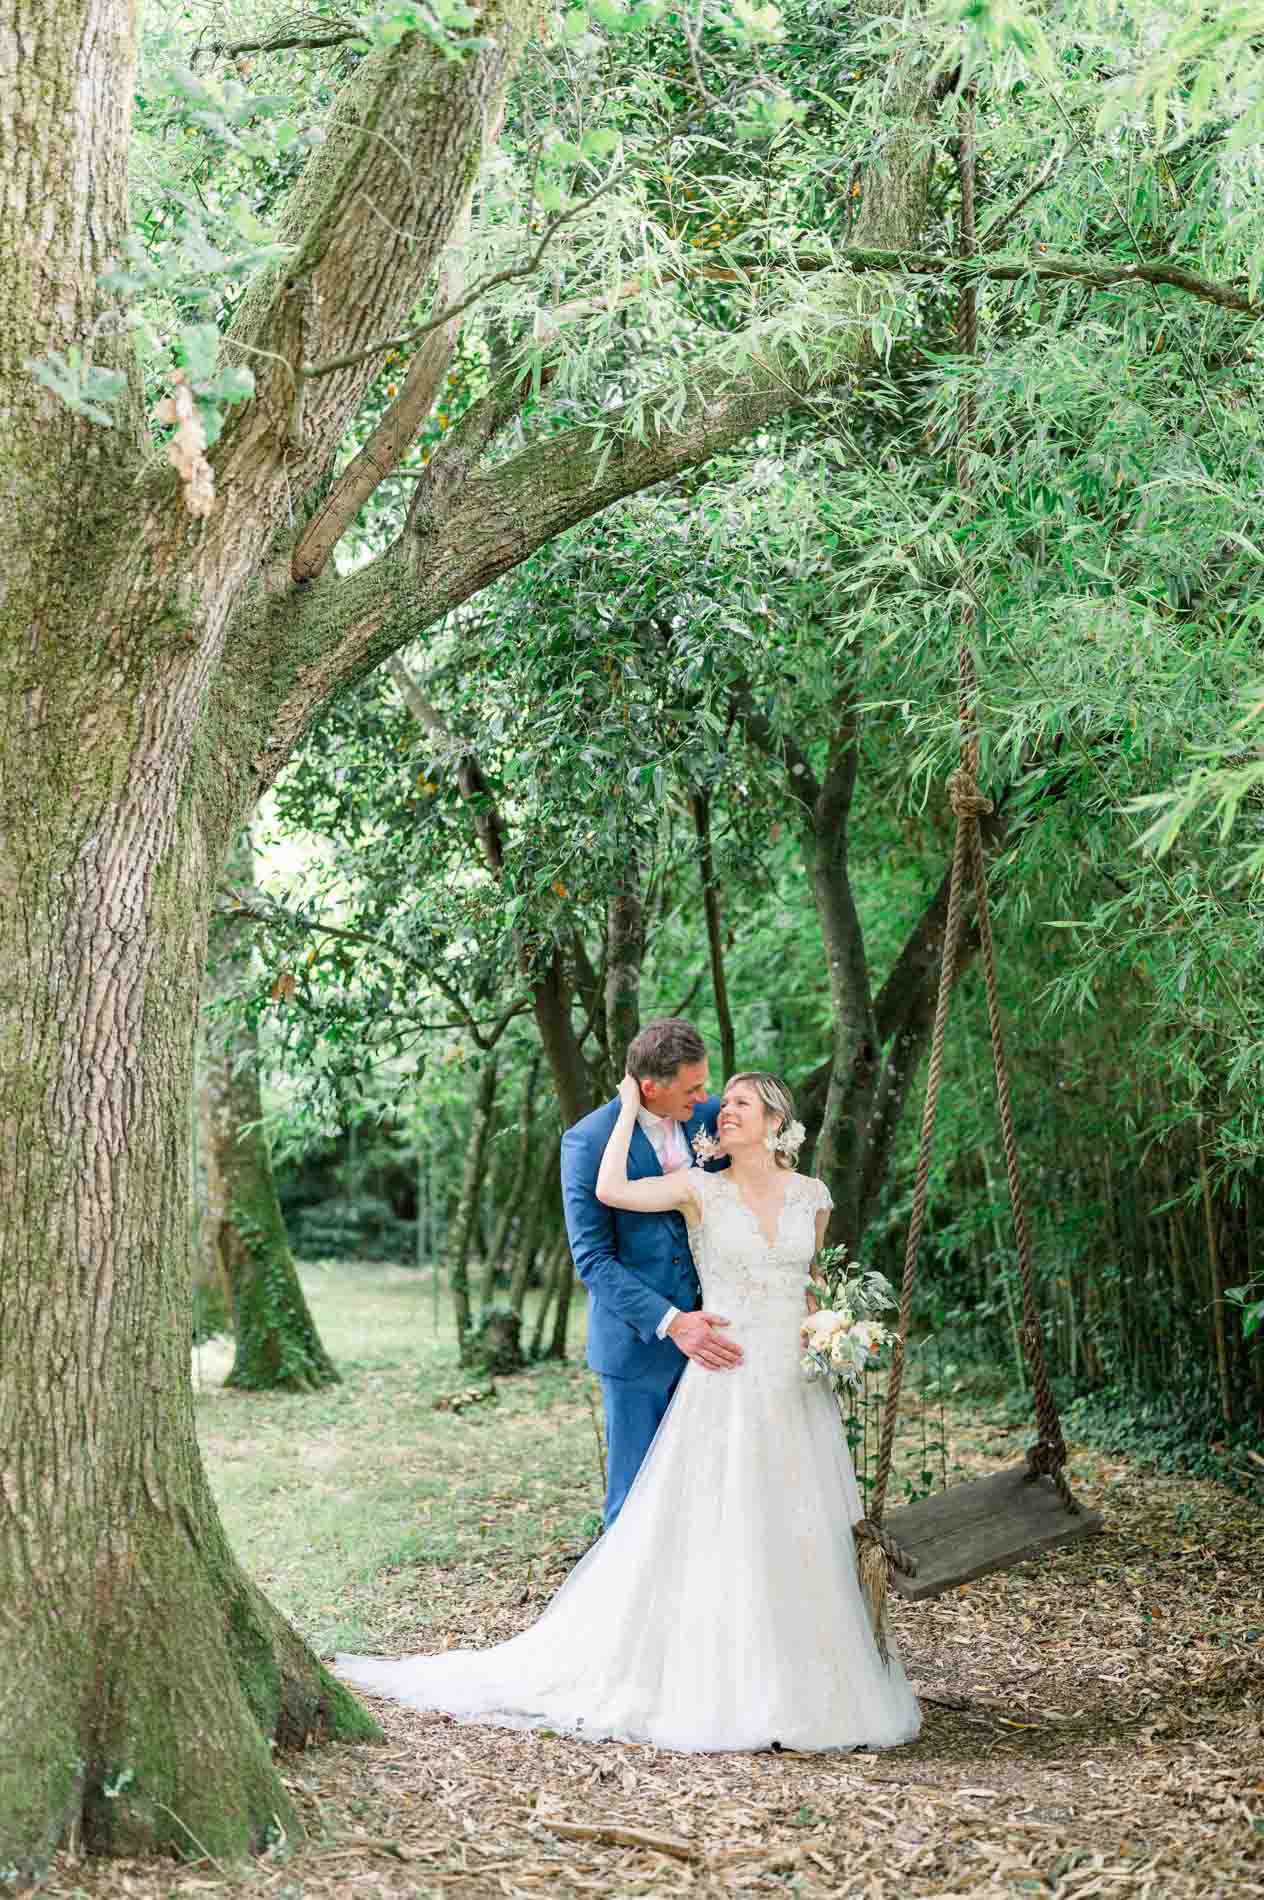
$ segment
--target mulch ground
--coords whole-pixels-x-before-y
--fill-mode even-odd
[[[1098,1894],[1171,1900],[1264,1894],[1264,1517],[1257,1504],[1212,1483],[1148,1474],[1076,1447],[1072,1467],[1077,1490],[1105,1516],[1103,1535],[925,1605],[894,1604],[894,1632],[927,1718],[918,1743],[886,1754],[828,1758],[782,1754],[687,1757],[636,1747],[466,1726],[378,1703],[385,1746],[320,1748],[283,1764],[307,1837],[248,1867],[81,1862],[63,1855],[42,1891],[59,1899],[210,1894],[439,1896],[636,1895],[966,1896],[1036,1894],[1079,1900]],[[460,1563],[418,1577],[430,1620],[412,1647],[497,1641],[529,1623],[580,1552],[558,1542],[539,1551],[526,1572],[519,1557]],[[958,1421],[953,1463],[981,1472],[1003,1461]]]

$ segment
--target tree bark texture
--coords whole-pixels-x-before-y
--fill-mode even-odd
[[[700,881],[706,925],[713,1000],[720,1034],[721,1054],[721,1074],[726,1079],[735,1074],[737,1065],[735,1032],[727,988],[719,891],[715,873],[710,824],[710,804],[707,794],[701,790],[690,792],[689,801],[697,838]]]
[[[211,455],[217,492],[213,516],[196,520],[140,415],[138,387],[105,429],[64,407],[27,368],[48,351],[86,348],[105,367],[127,361],[124,316],[100,276],[123,255],[127,217],[126,162],[138,26],[132,0],[0,0],[0,485],[0,1495],[0,1869],[13,1880],[34,1874],[72,1829],[100,1848],[235,1854],[296,1823],[271,1758],[271,1744],[372,1732],[372,1724],[244,1579],[227,1548],[196,1449],[190,1381],[189,1126],[194,1048],[212,897],[230,843],[324,701],[560,532],[622,497],[703,461],[797,404],[814,379],[798,362],[702,374],[682,407],[671,391],[629,432],[615,413],[486,466],[481,458],[521,394],[475,404],[432,461],[399,544],[356,574],[295,580],[295,530],[378,366],[344,360],[408,321],[450,237],[526,38],[539,27],[535,0],[486,0],[473,42],[451,61],[421,33],[365,56],[346,88],[285,214],[291,257],[244,296],[229,341],[258,372],[257,398],[234,414]],[[537,1016],[567,1122],[592,1106],[560,955],[538,977]],[[868,203],[891,208],[857,234],[863,242],[904,245],[921,214],[925,163],[893,138]]]
[[[30,1874],[75,1826],[91,1846],[123,1852],[158,1843],[187,1854],[191,1835],[217,1856],[249,1850],[295,1820],[271,1759],[269,1742],[372,1732],[372,1725],[260,1597],[228,1552],[197,1454],[192,1408],[187,1127],[195,1016],[188,975],[202,965],[209,858],[205,835],[154,774],[124,777],[124,788],[84,822],[77,812],[6,828],[1,959],[4,1030],[0,1173],[0,1866]]]
[[[269,1147],[263,1130],[257,1028],[237,1015],[219,1016],[207,1021],[202,1079],[202,1123],[206,1181],[203,1245],[218,1266],[229,1289],[235,1338],[235,1357],[227,1384],[247,1390],[312,1390],[338,1381],[339,1377],[320,1340],[298,1278],[275,1185]],[[218,916],[212,926],[208,1001],[217,1002],[232,996],[240,982],[243,959],[249,959],[249,925],[245,918]],[[248,830],[241,833],[226,866],[227,882],[249,900],[255,889],[254,851]]]
[[[625,1074],[627,1049],[639,1030],[640,983],[646,936],[638,857],[632,839],[627,837],[617,885],[607,903],[607,954],[604,992],[605,1036],[609,1068],[616,1082]]]

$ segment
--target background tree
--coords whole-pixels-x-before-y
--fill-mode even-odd
[[[222,1009],[207,1025],[200,1088],[202,1155],[205,1177],[201,1243],[230,1292],[235,1359],[226,1383],[242,1390],[310,1389],[337,1382],[338,1376],[318,1336],[294,1266],[263,1124],[257,1025],[250,1013]],[[248,926],[240,910],[212,923],[207,989],[210,1004],[227,1002],[241,983],[243,947],[248,957]],[[246,904],[255,886],[254,844],[245,828],[226,859],[225,874]]]

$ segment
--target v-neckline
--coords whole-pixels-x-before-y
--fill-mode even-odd
[[[788,1204],[790,1183],[795,1178],[792,1173],[787,1180],[778,1212],[773,1235],[770,1239],[763,1226],[758,1213],[749,1202],[735,1180],[731,1180],[729,1184],[737,1201],[750,1220],[766,1247],[771,1251],[775,1249],[779,1242],[786,1209]]]

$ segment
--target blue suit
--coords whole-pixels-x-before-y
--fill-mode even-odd
[[[595,1184],[602,1157],[621,1108],[618,1098],[583,1118],[563,1135],[561,1147],[562,1200],[574,1265],[589,1294],[587,1363],[601,1376],[606,1426],[608,1479],[604,1521],[607,1530],[613,1524],[662,1419],[687,1361],[673,1341],[655,1335],[670,1306],[690,1312],[700,1305],[700,1287],[692,1259],[684,1216],[680,1212],[644,1213],[607,1207],[596,1199]],[[633,1129],[626,1172],[631,1180],[662,1173],[653,1146],[639,1123]],[[704,1103],[684,1127],[687,1141],[703,1129],[714,1135],[720,1104],[714,1096]]]

